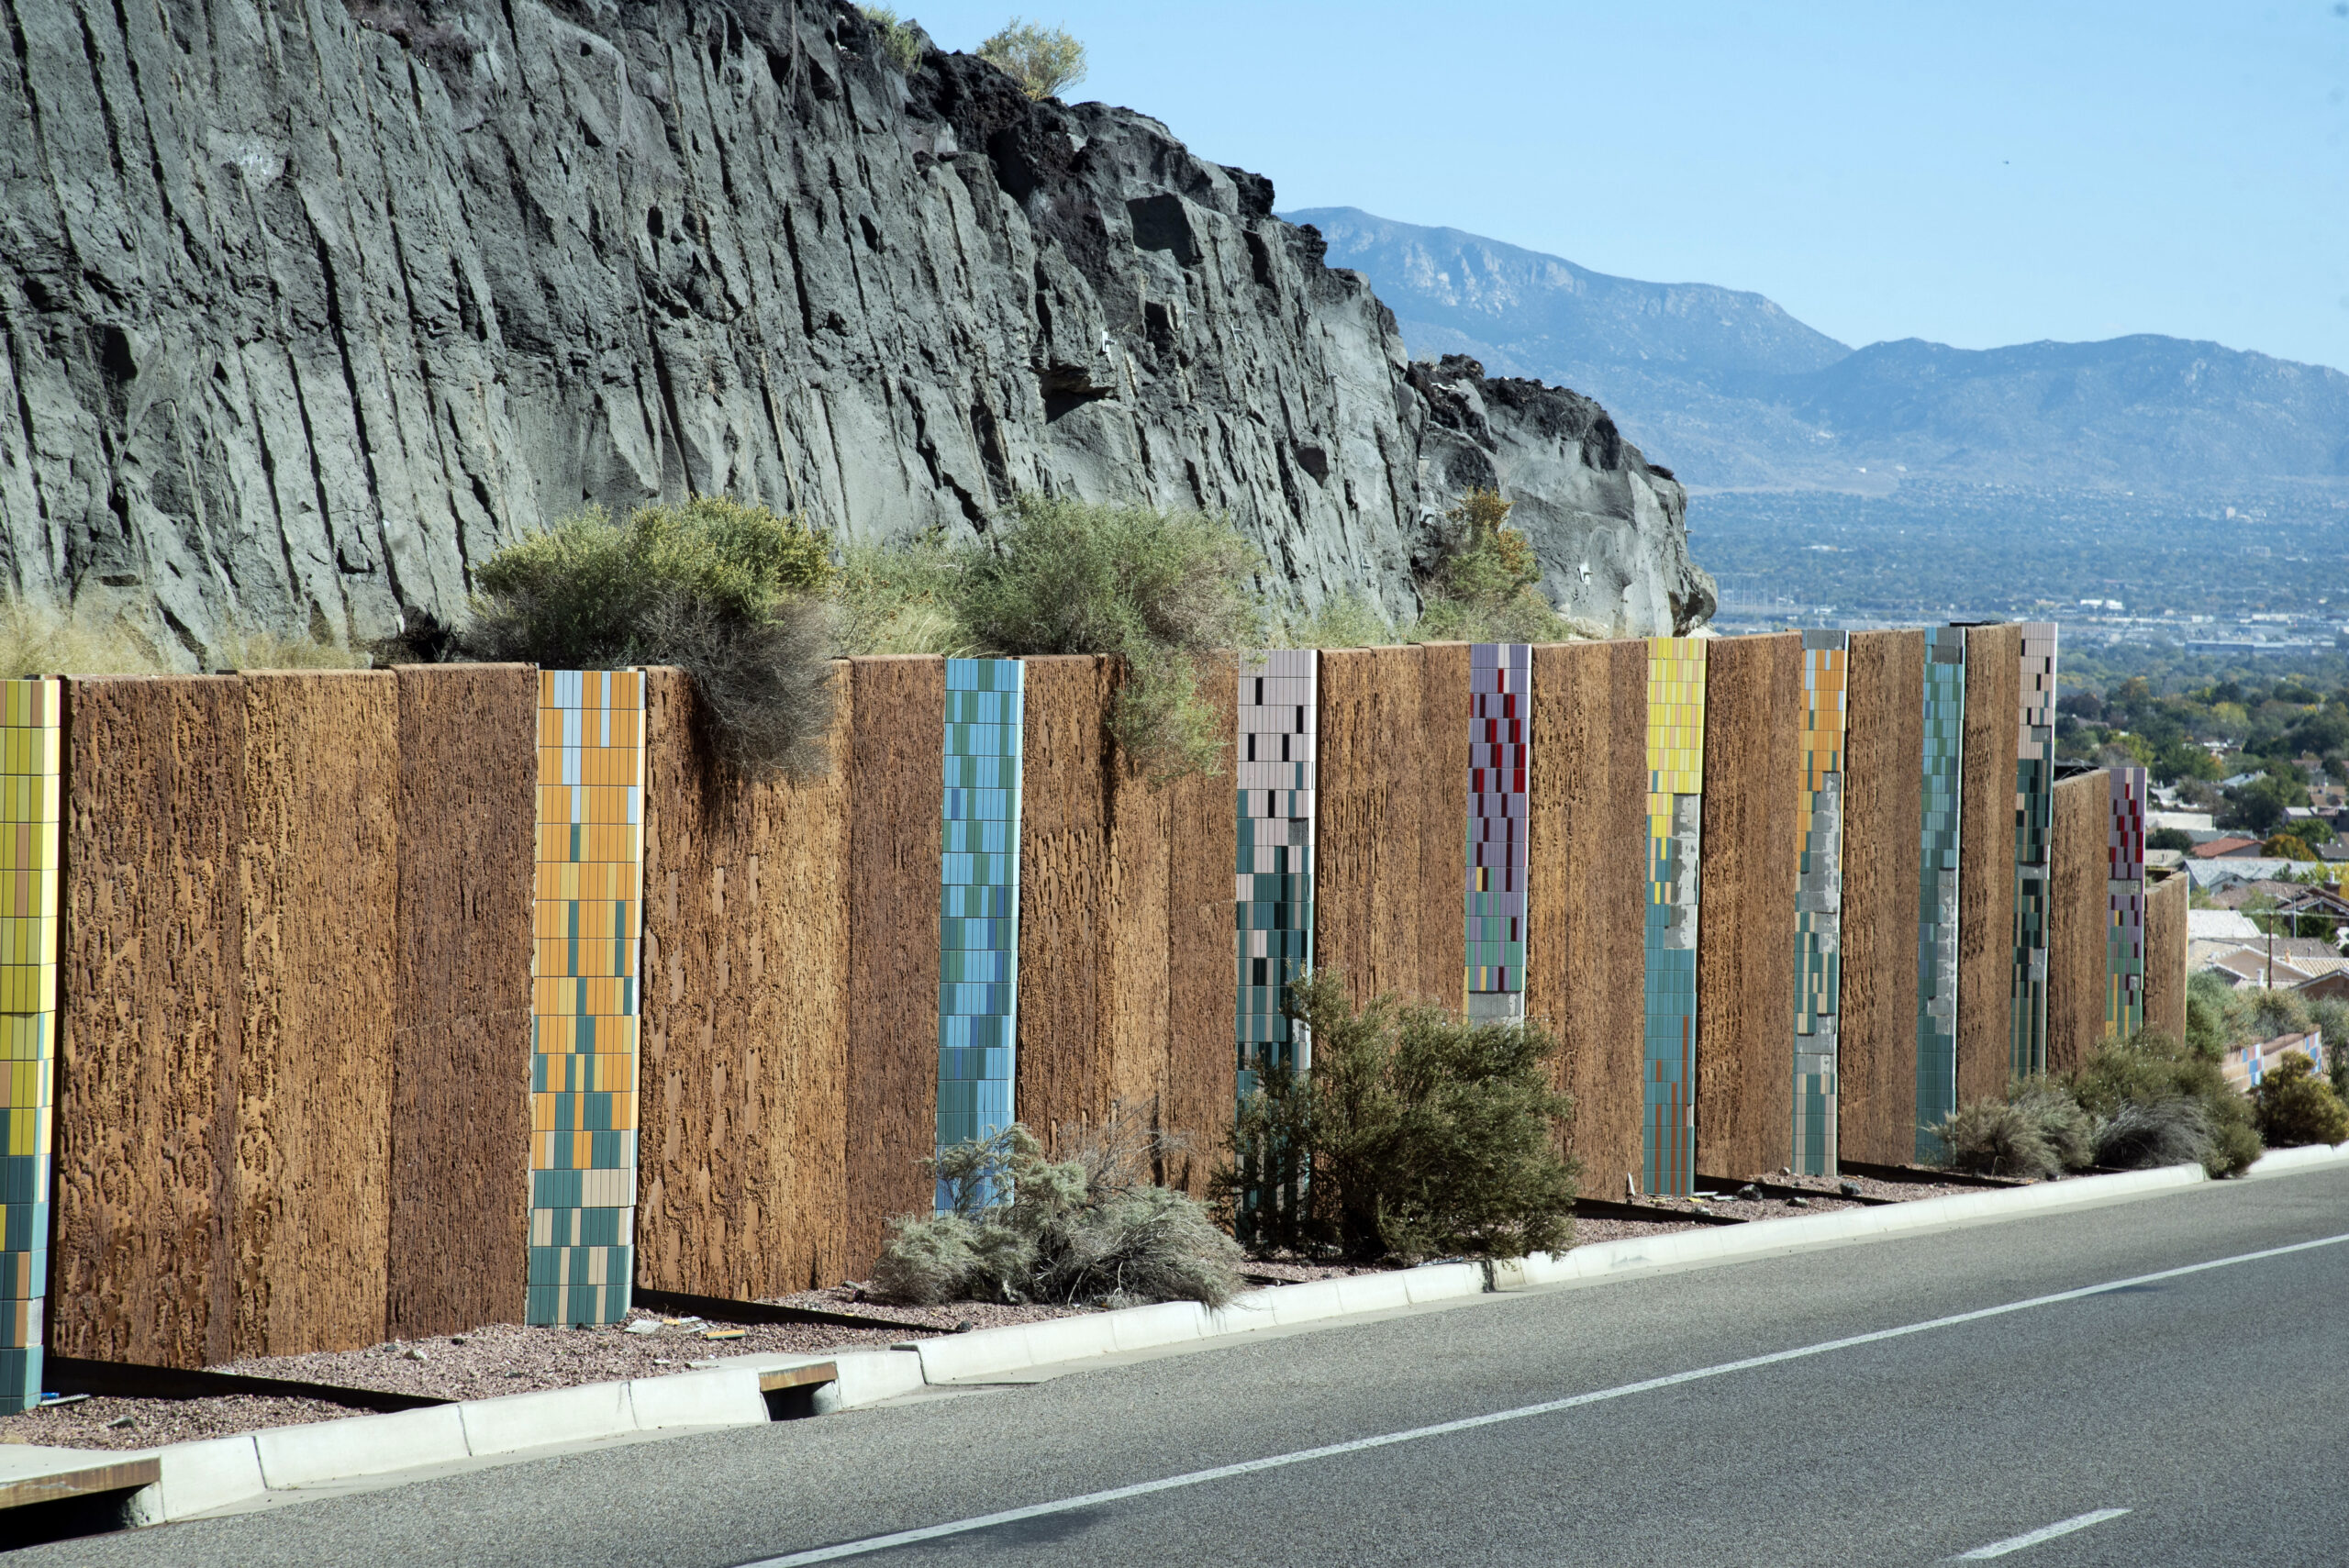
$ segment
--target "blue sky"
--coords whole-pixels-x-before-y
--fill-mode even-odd
[[[1429,6],[1263,3],[1136,6],[1070,1],[1033,18],[1066,26],[1088,44],[1092,70],[1071,98],[1100,98],[1153,114],[1202,155],[1270,174],[1282,208],[1347,204],[1412,223],[1450,225],[1634,278],[1710,283],[1764,292],[1814,327],[1854,344],[1913,335],[1973,347],[2164,332],[2349,369],[2349,0],[2143,0],[2136,4],[1709,4]],[[999,4],[901,5],[946,49],[972,49],[1007,17]]]

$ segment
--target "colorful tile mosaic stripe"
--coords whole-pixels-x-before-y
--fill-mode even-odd
[[[1941,1153],[1941,1140],[1929,1129],[1955,1109],[1961,795],[1965,677],[1965,629],[1959,627],[1928,628],[1922,688],[1922,775],[1919,907],[1919,1001],[1916,1062],[1917,1154],[1920,1160],[1932,1161]]]
[[[1800,739],[1801,803],[1797,827],[1799,863],[1796,912],[1792,1085],[1792,1170],[1801,1174],[1836,1174],[1843,783],[1847,710],[1848,633],[1837,629],[1803,632],[1803,717]]]
[[[1687,1195],[1693,1192],[1696,1152],[1697,971],[1706,678],[1705,640],[1694,638],[1648,639],[1648,893],[1643,940],[1645,968],[1642,1191],[1650,1195]]]
[[[1309,1067],[1310,1044],[1282,1014],[1286,988],[1309,972],[1312,959],[1315,803],[1317,787],[1318,653],[1308,650],[1269,651],[1262,662],[1242,663],[1238,673],[1237,834],[1235,870],[1236,1040],[1240,1094],[1251,1093],[1257,1064]]]
[[[939,1062],[936,1144],[939,1149],[994,1135],[1014,1120],[1022,754],[1024,729],[1024,667],[1019,661],[949,659],[945,673],[940,928]],[[941,1182],[936,1197],[940,1208],[952,1207],[955,1195]]]
[[[39,1403],[42,1375],[44,1305],[50,1241],[50,1192],[55,1039],[61,682],[54,678],[0,681],[0,1068],[6,1075],[0,1083],[0,1415],[29,1408]]]
[[[2048,928],[2051,828],[2053,820],[2057,627],[2052,623],[2024,623],[2021,628],[2021,640],[2015,823],[2016,857],[2014,956],[2010,996],[2010,1073],[2019,1077],[2046,1071]]]
[[[1513,1022],[1523,1020],[1527,867],[1527,789],[1531,678],[1530,645],[1481,642],[1471,647],[1470,742],[1467,784],[1464,1013],[1471,1020]]]
[[[630,1306],[637,1162],[638,987],[642,866],[643,680],[640,672],[541,672],[539,735],[529,1234],[526,1321],[542,1325],[601,1324],[624,1320]]]
[[[2126,1040],[2143,1026],[2145,957],[2145,888],[2144,852],[2147,771],[2140,766],[2109,769],[2108,882],[2109,922],[2105,1029]]]

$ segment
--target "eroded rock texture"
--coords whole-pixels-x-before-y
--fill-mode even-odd
[[[1402,613],[1461,484],[1497,478],[1518,501],[1564,607],[1624,631],[1682,629],[1710,609],[1710,584],[1687,560],[1680,486],[1640,459],[1595,404],[1453,361],[1413,373],[1391,317],[1358,274],[1324,268],[1318,236],[1274,218],[1269,181],[1194,158],[1155,120],[1100,105],[1030,105],[992,67],[935,51],[909,77],[888,65],[857,13],[818,4],[351,0],[6,0],[11,49],[0,57],[0,548],[17,592],[153,605],[157,635],[191,663],[217,651],[230,622],[369,639],[462,604],[471,565],[517,533],[580,506],[723,490],[802,511],[850,538],[979,528],[1019,489],[1228,510],[1308,605],[1351,583]]]

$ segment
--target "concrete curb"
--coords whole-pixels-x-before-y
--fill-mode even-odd
[[[391,1415],[359,1417],[147,1450],[161,1462],[161,1478],[132,1500],[134,1521],[153,1524],[252,1503],[272,1494],[322,1488],[476,1458],[526,1459],[540,1449],[640,1434],[763,1424],[769,1418],[759,1375],[830,1362],[838,1375],[817,1393],[818,1415],[881,1403],[941,1385],[967,1385],[1115,1356],[1230,1342],[1263,1331],[1338,1321],[1512,1291],[1596,1283],[1712,1263],[1902,1237],[2152,1196],[2206,1182],[2199,1166],[2176,1166],[1611,1241],[1492,1264],[1449,1262],[1251,1291],[1215,1309],[1180,1301],[921,1340],[880,1351],[737,1356],[684,1373],[464,1402]],[[2256,1178],[2349,1163],[2349,1144],[2276,1151],[2250,1167]]]
[[[2244,1178],[2253,1178],[2290,1173],[2304,1170],[2349,1162],[2349,1141],[2336,1146],[2316,1145],[2281,1149],[2265,1154],[2243,1172]]]

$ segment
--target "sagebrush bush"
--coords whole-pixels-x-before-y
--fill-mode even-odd
[[[1174,1141],[1149,1128],[1146,1118],[1120,1104],[1100,1127],[1062,1127],[1059,1135],[1068,1157],[1054,1162],[1030,1129],[1017,1122],[991,1137],[942,1150],[930,1165],[949,1206],[939,1213],[901,1217],[875,1267],[872,1288],[885,1299],[926,1305],[958,1299],[1114,1307],[1186,1299],[1219,1307],[1240,1289],[1240,1249],[1196,1199],[1152,1182]]]
[[[1452,1255],[1512,1257],[1569,1246],[1578,1166],[1558,1146],[1574,1103],[1553,1088],[1549,1069],[1559,1044],[1538,1026],[1464,1022],[1431,1006],[1404,1006],[1384,995],[1356,1008],[1341,974],[1327,969],[1292,986],[1284,1010],[1311,1039],[1310,1066],[1303,1073],[1262,1065],[1228,1138],[1229,1160],[1213,1179],[1219,1208],[1242,1241],[1262,1253],[1284,1251],[1365,1261]]]
[[[2215,1135],[2208,1110],[2200,1100],[2181,1097],[2144,1101],[2124,1101],[2100,1127],[2097,1148],[2097,1164],[2114,1170],[2151,1169],[2188,1163],[2204,1163],[2213,1146]]]
[[[2336,1144],[2349,1140],[2349,1112],[2325,1078],[2318,1076],[2313,1062],[2305,1052],[2287,1051],[2275,1067],[2266,1072],[2253,1093],[2260,1137],[2270,1147]]]
[[[1028,496],[964,565],[957,589],[962,620],[976,642],[1009,655],[1105,653],[1119,656],[1125,669],[1109,723],[1130,762],[1155,780],[1214,770],[1228,740],[1217,707],[1201,697],[1198,685],[1224,651],[1252,646],[1263,638],[1262,616],[1252,584],[1263,557],[1226,522],[1208,516]]]
[[[985,651],[965,625],[960,604],[961,586],[968,557],[933,531],[882,544],[852,544],[842,547],[830,592],[837,611],[839,651],[849,655],[929,654],[967,658]]]
[[[2216,1053],[2198,1049],[2155,1031],[2145,1030],[2126,1040],[2109,1038],[2065,1083],[2083,1108],[2109,1123],[2099,1151],[2099,1164],[2132,1163],[2114,1157],[2125,1151],[2112,1129],[2124,1106],[2135,1105],[2143,1118],[2166,1117],[2180,1123],[2192,1120],[2186,1113],[2160,1109],[2173,1101],[2192,1101],[2200,1108],[2208,1138],[2196,1156],[2212,1177],[2239,1173],[2263,1152],[2250,1101],[2226,1081]]]
[[[118,612],[103,609],[86,600],[63,606],[19,600],[0,601],[0,680],[61,674],[141,674],[168,673],[172,668]]]
[[[2037,1118],[2024,1108],[2003,1099],[1978,1099],[1951,1112],[1931,1129],[1942,1140],[1943,1163],[1950,1168],[1979,1173],[2027,1179],[2043,1179],[2058,1174],[2064,1167]]]
[[[1272,640],[1281,647],[1294,649],[1340,649],[1394,645],[1399,639],[1395,628],[1370,597],[1359,589],[1349,588],[1328,597],[1310,614],[1292,608],[1278,617]]]
[[[1085,46],[1064,29],[1044,28],[1015,17],[1005,28],[980,44],[976,54],[1012,76],[1029,98],[1041,101],[1083,80],[1087,67]]]
[[[699,497],[680,505],[639,507],[620,525],[594,511],[564,520],[499,550],[477,570],[470,621],[453,634],[457,649],[473,660],[534,662],[552,669],[599,669],[674,663],[690,673],[709,721],[709,737],[718,759],[753,777],[821,771],[833,709],[829,662],[833,612],[826,597],[833,574],[824,538],[794,517],[719,497]]]

